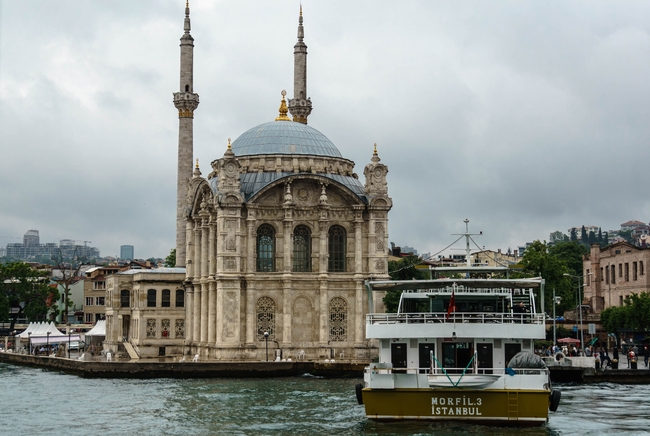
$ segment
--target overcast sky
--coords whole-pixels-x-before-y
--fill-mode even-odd
[[[484,233],[476,241],[487,248],[506,250],[536,239],[548,240],[550,232],[586,224],[617,230],[625,220],[650,221],[650,79],[650,2],[630,1],[436,1],[303,1],[305,41],[308,46],[308,92],[314,107],[308,123],[330,138],[345,157],[354,161],[361,179],[376,142],[382,162],[389,166],[389,193],[395,204],[389,216],[390,241],[426,252],[438,252],[464,231],[463,219],[470,219],[470,230]],[[65,238],[90,241],[105,255],[118,255],[120,244],[134,245],[136,257],[164,257],[175,244],[175,214],[178,117],[171,94],[179,90],[179,39],[183,32],[184,0],[29,1],[0,0],[0,246],[21,241],[26,230],[39,229],[42,243]],[[201,101],[194,118],[194,153],[206,175],[211,161],[223,156],[229,136],[233,140],[248,129],[276,118],[282,88],[293,94],[293,47],[296,41],[299,1],[190,1],[195,52],[194,87]]]

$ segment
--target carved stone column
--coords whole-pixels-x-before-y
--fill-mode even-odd
[[[202,292],[200,282],[200,267],[201,245],[201,241],[200,220],[196,219],[195,223],[193,240],[194,244],[193,269],[194,303],[193,306],[194,311],[193,318],[194,316],[193,329],[193,342],[198,343],[201,337],[201,296]]]
[[[185,343],[189,345],[193,340],[193,301],[194,293],[192,284],[187,284],[185,290],[185,336]]]
[[[216,341],[216,283],[211,280],[208,285],[209,292],[208,303],[208,315],[207,340],[210,345],[214,345]]]

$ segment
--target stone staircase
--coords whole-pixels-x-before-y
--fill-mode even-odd
[[[122,342],[122,344],[127,352],[131,360],[136,360],[140,359],[138,354],[130,342]]]

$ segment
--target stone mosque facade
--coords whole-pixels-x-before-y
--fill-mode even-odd
[[[117,351],[121,342],[129,342],[140,355],[199,355],[200,360],[265,360],[267,345],[270,358],[320,360],[368,361],[373,351],[365,336],[365,315],[369,312],[365,280],[387,279],[388,213],[392,206],[387,183],[388,167],[380,162],[376,147],[363,171],[364,183],[354,171],[354,162],[345,158],[327,137],[307,124],[313,105],[307,94],[307,56],[301,8],[298,29],[298,41],[294,48],[294,97],[287,100],[283,90],[277,118],[249,129],[231,143],[229,138],[222,156],[214,160],[204,176],[197,163],[193,170],[193,117],[200,101],[193,87],[193,39],[190,34],[189,4],[185,6],[185,32],[181,40],[180,92],[174,93],[174,102],[179,114],[179,130],[176,268],[164,270],[133,271],[115,275],[108,284],[107,345]],[[382,311],[384,307],[373,307],[371,311]]]

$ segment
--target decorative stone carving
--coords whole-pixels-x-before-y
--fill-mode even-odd
[[[154,339],[157,337],[156,320],[157,319],[153,319],[149,318],[150,319],[146,319],[146,338],[149,339]]]
[[[236,269],[236,258],[234,257],[226,257],[225,260],[224,264],[224,268],[231,271]]]
[[[185,337],[185,320],[183,319],[176,319],[175,322],[175,338],[178,339],[184,339]]]

